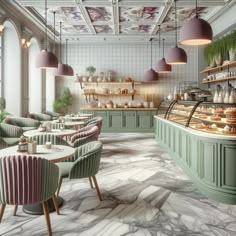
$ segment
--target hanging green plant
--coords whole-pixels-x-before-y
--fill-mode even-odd
[[[96,68],[93,66],[88,66],[86,69],[87,73],[88,71],[91,77],[96,71]]]

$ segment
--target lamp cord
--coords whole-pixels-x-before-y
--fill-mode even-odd
[[[174,1],[175,3],[175,32],[176,44],[176,48],[177,46],[177,11],[176,4],[176,0]]]
[[[164,57],[164,43],[165,39],[163,37],[162,41],[163,39],[163,59]]]
[[[55,11],[53,12],[54,16],[54,31],[53,29],[54,35],[54,54],[55,52],[55,47],[56,49],[55,44],[55,14],[56,12]]]
[[[157,25],[159,26],[159,52],[160,54],[161,46],[161,41],[160,43],[161,39],[161,34],[160,29],[161,25]]]
[[[198,19],[198,12],[197,7],[198,9],[197,1],[197,0],[195,2],[196,8],[195,12],[196,10],[196,16]]]
[[[68,64],[67,61],[68,53],[67,55],[68,51],[67,52],[68,48],[67,50],[68,44],[68,39],[66,39],[66,64]]]
[[[47,52],[47,0],[45,0],[45,48]]]
[[[151,43],[151,70],[152,68],[152,38],[150,39]]]
[[[59,55],[60,61],[62,64],[61,57],[61,32],[62,26],[62,22],[60,22],[60,50]]]

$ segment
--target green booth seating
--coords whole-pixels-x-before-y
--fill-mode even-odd
[[[49,111],[44,111],[46,112],[42,112],[45,114],[51,116],[52,120],[56,120],[62,115],[60,113]]]
[[[48,121],[52,120],[52,117],[50,115],[39,113],[30,113],[28,116],[29,118],[34,119],[40,121]]]
[[[9,124],[15,126],[21,127],[24,130],[22,131],[26,131],[36,129],[40,126],[41,123],[38,121],[33,119],[21,117],[9,117],[5,119],[4,118],[3,123]]]
[[[23,130],[19,127],[13,125],[2,123],[0,123],[0,149],[6,148],[6,147],[18,144],[19,138],[23,133]]]

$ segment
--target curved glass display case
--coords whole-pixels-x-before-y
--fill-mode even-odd
[[[236,135],[236,104],[214,103],[209,102],[191,101],[173,100],[171,101],[162,101],[159,106],[160,112],[158,109],[158,116],[187,127],[201,131],[215,134],[230,135]]]

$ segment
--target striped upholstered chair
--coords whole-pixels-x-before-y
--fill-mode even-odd
[[[50,142],[55,145],[62,145],[69,146],[69,144],[63,139],[55,135],[50,134],[46,133],[42,133],[44,134],[37,135],[30,137],[39,145],[43,145],[47,142]]]
[[[19,205],[26,205],[38,203],[42,203],[46,221],[49,236],[53,235],[52,234],[49,213],[48,204],[48,200],[52,198],[57,212],[59,215],[59,211],[55,194],[58,184],[59,169],[55,164],[45,159],[40,158],[31,156],[24,156],[22,155],[16,156],[7,156],[0,158],[0,222],[1,222],[4,212],[6,205],[15,205],[14,215],[16,215],[17,207]]]
[[[99,141],[94,141],[85,144],[77,148],[76,149],[75,155],[71,158],[63,162],[56,163],[56,164],[59,168],[60,178],[57,193],[58,197],[63,178],[75,179],[80,178],[89,178],[89,180],[91,188],[93,188],[93,181],[100,201],[102,201],[102,197],[99,189],[95,175],[98,173],[101,155],[102,149],[102,143]]]
[[[94,124],[98,127],[98,134],[100,134],[101,133],[102,125],[103,118],[99,116],[97,116],[93,118],[88,121],[87,126]]]
[[[82,128],[83,129],[81,132],[81,129],[76,132],[72,137],[71,135],[70,144],[70,145],[74,147],[78,147],[84,144],[94,141],[98,140],[98,134],[99,130],[97,126],[91,126],[86,129]]]

